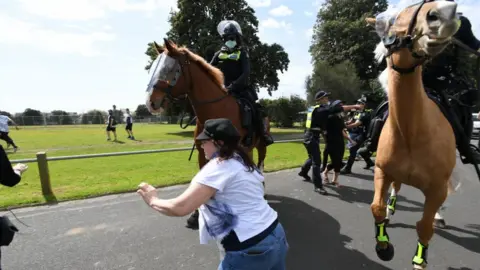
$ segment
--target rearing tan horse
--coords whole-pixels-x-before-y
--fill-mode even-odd
[[[415,269],[425,269],[427,265],[427,249],[434,232],[433,223],[435,214],[446,199],[449,181],[456,163],[456,143],[452,127],[437,105],[427,96],[422,81],[422,65],[426,60],[439,54],[448,44],[458,29],[458,20],[456,16],[457,3],[445,1],[423,1],[418,4],[410,6],[390,16],[378,15],[377,19],[367,18],[368,23],[375,26],[387,50],[389,114],[380,136],[377,153],[374,181],[375,192],[371,208],[375,220],[377,245],[376,252],[380,259],[387,261],[393,258],[394,250],[385,228],[386,207],[385,200],[389,186],[393,183],[397,185],[406,184],[421,190],[425,196],[423,216],[417,223],[418,244],[412,262]]]

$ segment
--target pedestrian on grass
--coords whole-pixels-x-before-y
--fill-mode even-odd
[[[0,115],[0,139],[1,139],[7,142],[7,148],[12,145],[15,153],[19,147],[17,146],[9,135],[9,123],[13,123],[18,131],[18,128],[19,130],[17,123],[16,123],[9,117],[5,115]]]
[[[128,135],[128,139],[135,140],[132,129],[133,125],[133,121],[132,116],[129,109],[127,107],[126,111],[125,120],[126,125],[125,129],[127,132],[129,136]]]
[[[111,132],[113,133],[114,137],[114,141],[117,141],[116,126],[117,122],[115,118],[112,110],[110,110],[108,111],[107,128],[106,126],[107,140],[109,141],[111,140],[110,133]]]
[[[149,206],[165,215],[179,217],[188,215],[198,208],[199,212],[199,235],[201,244],[207,244],[209,240],[216,240],[221,252],[221,261],[218,269],[281,270],[285,269],[286,257],[288,246],[286,236],[283,228],[279,221],[277,212],[272,209],[264,198],[263,176],[250,158],[239,145],[240,135],[230,120],[222,118],[206,120],[203,131],[196,139],[201,141],[206,158],[210,160],[197,174],[191,182],[189,187],[178,197],[171,199],[157,199],[157,190],[152,186],[144,183],[140,184],[138,192]]]

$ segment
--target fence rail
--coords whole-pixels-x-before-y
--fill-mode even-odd
[[[158,153],[175,152],[192,150],[192,147],[185,147],[183,148],[172,148],[162,149],[146,150],[136,151],[116,152],[93,154],[78,155],[66,156],[48,157],[46,152],[38,152],[35,158],[12,160],[11,159],[11,163],[32,163],[36,162],[39,170],[40,181],[41,183],[42,193],[47,202],[55,202],[57,201],[51,187],[51,181],[49,173],[48,162],[51,161],[59,161],[68,160],[83,159],[104,157],[123,156],[129,155],[148,154]],[[292,139],[288,140],[280,140],[274,143],[283,143],[296,142],[303,141],[303,139]]]

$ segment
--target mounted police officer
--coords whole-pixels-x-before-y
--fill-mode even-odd
[[[356,142],[356,144],[350,147],[349,150],[350,154],[347,163],[341,171],[342,174],[351,174],[351,169],[356,158],[357,152],[364,142],[366,138],[366,129],[369,124],[371,116],[371,110],[366,108],[367,104],[367,100],[365,96],[356,101],[358,105],[362,106],[362,109],[355,112],[352,120],[346,126],[349,132],[350,138]],[[364,160],[368,163],[370,161]]]
[[[309,109],[305,126],[304,142],[304,146],[306,149],[308,154],[308,158],[302,167],[298,175],[310,182],[311,177],[307,174],[312,167],[313,182],[315,187],[314,191],[324,195],[328,193],[323,186],[323,184],[320,172],[321,161],[320,148],[320,136],[326,129],[326,125],[329,115],[345,111],[349,111],[353,109],[360,109],[360,105],[329,106],[329,95],[331,94],[324,91],[318,91],[314,98],[317,105]]]
[[[432,89],[438,92],[444,92],[449,98],[451,108],[459,123],[457,127],[454,126],[457,142],[457,146],[464,163],[480,162],[480,154],[477,149],[470,146],[473,129],[473,125],[472,110],[478,100],[478,87],[477,82],[472,78],[478,76],[470,63],[472,62],[470,58],[472,54],[463,48],[453,42],[438,56],[426,64],[423,74],[423,82],[426,89]],[[460,27],[454,37],[466,45],[473,50],[480,51],[480,42],[474,35],[472,31],[472,26],[468,18],[460,14],[459,18]],[[469,149],[473,155],[470,159],[468,156]]]
[[[243,45],[242,38],[242,32],[239,24],[235,21],[227,20],[219,23],[217,29],[223,40],[224,44],[219,51],[216,52],[211,61],[210,64],[220,69],[224,75],[224,83],[228,93],[233,95],[240,103],[242,116],[242,126],[248,130],[247,135],[243,142],[247,147],[252,144],[254,128],[252,121],[252,112],[258,104],[254,102],[259,98],[254,89],[249,85],[250,67],[250,60],[249,55],[246,49]],[[265,121],[263,111],[260,107],[256,112],[258,121],[254,121],[258,124],[264,124],[259,129],[263,131],[264,138],[267,145],[273,144],[273,140],[268,131],[267,126],[263,122]]]

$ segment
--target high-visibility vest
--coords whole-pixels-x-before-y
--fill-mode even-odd
[[[222,52],[218,55],[219,59],[224,60],[228,59],[231,60],[238,61],[240,58],[241,52],[240,50],[229,54],[224,52]]]
[[[320,130],[320,128],[314,128],[312,129],[311,127],[312,117],[313,111],[317,108],[321,106],[319,105],[315,105],[317,106],[310,107],[308,111],[307,116],[305,127],[308,129],[317,130]]]

